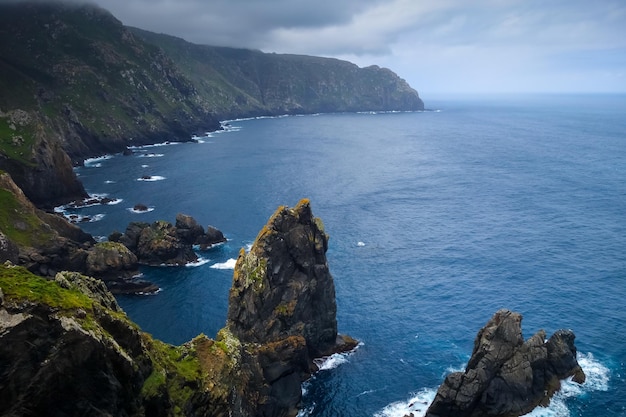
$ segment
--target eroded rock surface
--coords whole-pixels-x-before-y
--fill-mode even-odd
[[[576,358],[575,336],[571,330],[559,330],[546,341],[545,331],[541,330],[524,342],[521,327],[522,315],[508,310],[499,310],[477,334],[472,355],[464,372],[458,372],[448,375],[439,389],[433,402],[426,413],[426,417],[515,417],[530,413],[535,407],[548,405],[552,396],[560,387],[560,381],[569,377],[578,383],[584,383],[585,375]]]
[[[355,339],[337,334],[335,291],[334,282],[329,270],[325,254],[328,247],[328,239],[321,221],[313,216],[308,200],[302,200],[295,208],[279,207],[258,235],[250,251],[246,253],[242,250],[236,264],[230,293],[227,329],[245,345],[248,352],[256,352],[256,363],[263,375],[262,389],[258,389],[258,380],[255,387],[260,398],[258,402],[260,415],[286,416],[295,415],[301,397],[300,382],[309,377],[313,369],[312,359],[337,352],[351,350],[357,345]]]
[[[193,249],[193,245],[199,245],[204,248],[226,241],[223,233],[210,225],[206,232],[193,217],[183,214],[177,214],[175,225],[163,220],[151,223],[135,222],[130,223],[123,234],[113,232],[109,237],[109,241],[121,243],[136,255],[139,263],[150,265],[183,265],[199,260]]]

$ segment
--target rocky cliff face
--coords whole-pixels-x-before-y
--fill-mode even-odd
[[[308,200],[301,200],[295,208],[280,207],[261,230],[249,252],[241,252],[236,264],[230,293],[227,329],[245,348],[252,369],[257,369],[256,376],[244,389],[243,399],[249,400],[253,394],[260,397],[257,401],[259,415],[288,416],[296,414],[301,395],[300,383],[312,373],[312,358],[352,349],[357,345],[355,340],[337,334],[335,292],[333,279],[329,271],[325,254],[327,249],[328,239],[320,220],[313,217]]]
[[[308,201],[304,200],[292,209],[281,206],[262,230],[249,253],[240,255],[233,280],[227,324],[213,340],[201,335],[180,346],[171,346],[153,339],[128,320],[102,281],[73,272],[59,272],[51,279],[45,279],[9,262],[0,265],[0,414],[26,416],[52,415],[129,416],[260,416],[285,417],[297,415],[301,394],[301,383],[315,371],[312,358],[354,348],[357,342],[347,336],[338,336],[333,281],[326,262],[327,237],[319,219],[313,218]],[[88,262],[96,273],[102,265],[108,271],[134,264],[132,253],[121,244],[108,242],[87,252]],[[200,238],[198,224],[187,216],[179,215],[176,226],[188,240]],[[15,256],[15,248],[0,232],[0,254]]]
[[[299,55],[279,54],[268,54],[253,50],[195,45],[175,37],[148,32],[132,28],[133,33],[164,49],[180,67],[204,97],[208,98],[216,114],[223,119],[255,115],[272,115],[331,112],[378,111],[401,110],[407,111],[424,110],[424,104],[415,90],[390,70],[376,66],[361,68],[349,62],[333,59]],[[214,94],[221,89],[226,94]]]
[[[0,162],[0,169],[7,170],[32,201],[39,205],[83,197],[85,193],[72,173],[72,162],[80,164],[85,157],[125,151],[126,146],[172,140],[189,140],[194,132],[219,129],[219,123],[206,102],[162,50],[135,38],[120,22],[107,12],[94,6],[57,3],[33,2],[0,4],[0,112]],[[25,115],[22,125],[14,122],[15,114]]]
[[[464,372],[459,372],[448,375],[439,389],[433,402],[427,411],[425,417],[515,417],[530,413],[536,406],[548,405],[552,396],[560,387],[560,381],[569,377],[578,383],[584,383],[585,375],[576,359],[576,348],[574,344],[574,334],[568,330],[559,330],[546,341],[546,335],[543,329],[524,342],[521,327],[522,315],[506,310],[499,310],[478,333],[474,345],[474,350]]]

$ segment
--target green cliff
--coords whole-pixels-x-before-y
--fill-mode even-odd
[[[72,171],[72,165],[81,163],[87,157],[126,151],[128,146],[173,140],[186,142],[193,134],[219,129],[219,119],[262,115],[351,111],[422,110],[423,104],[416,91],[390,70],[375,67],[361,68],[345,61],[305,56],[267,54],[257,51],[195,45],[174,37],[154,34],[125,26],[107,11],[91,5],[46,2],[0,4],[0,169],[7,171],[35,205],[46,206],[84,197],[86,193]]]

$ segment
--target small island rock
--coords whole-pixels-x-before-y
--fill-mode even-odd
[[[474,350],[464,372],[458,372],[448,375],[439,389],[433,402],[428,409],[425,417],[517,417],[528,413],[538,406],[547,406],[553,394],[560,389],[560,380],[570,377],[577,383],[584,383],[585,375],[576,358],[575,335],[569,330],[558,330],[547,342],[545,333],[542,329],[526,341],[523,339],[521,327],[522,315],[504,309],[498,311],[478,333],[474,345]]]

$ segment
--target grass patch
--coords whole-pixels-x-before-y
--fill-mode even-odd
[[[77,290],[65,289],[60,286],[55,282],[37,276],[22,267],[12,266],[0,265],[0,286],[7,300],[18,301],[28,301],[45,304],[51,307],[65,310],[82,308],[88,310],[92,309],[93,302],[89,297]]]
[[[45,227],[44,223],[34,213],[24,209],[23,205],[17,200],[14,194],[7,190],[0,188],[0,230],[12,241],[21,246],[33,246],[47,242],[54,236],[50,229]]]
[[[0,118],[0,153],[4,154],[7,158],[15,160],[26,165],[33,166],[34,164],[30,159],[32,155],[32,148],[35,141],[33,128],[29,125],[25,126],[12,126],[16,129],[12,129],[10,122],[7,118]]]

